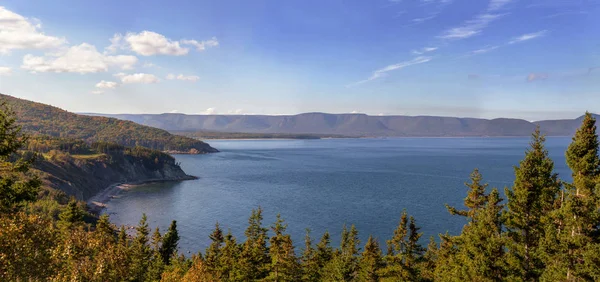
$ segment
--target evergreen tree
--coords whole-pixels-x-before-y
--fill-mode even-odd
[[[380,270],[383,266],[382,255],[381,250],[377,241],[371,236],[369,236],[360,260],[360,271],[359,275],[360,281],[371,282],[375,282],[379,281],[379,274]]]
[[[481,184],[482,176],[476,168],[471,175],[471,183],[465,183],[469,190],[468,195],[464,201],[464,205],[469,209],[461,211],[446,205],[451,214],[463,216],[468,219],[468,223],[464,227],[460,235],[452,238],[452,242],[458,250],[452,253],[453,258],[451,260],[454,265],[448,266],[455,270],[454,278],[461,280],[480,281],[499,281],[503,279],[505,269],[504,262],[504,240],[502,236],[502,225],[501,212],[504,206],[499,203],[502,201],[496,188],[492,190],[490,194],[486,194],[487,184]]]
[[[524,158],[515,169],[516,178],[512,189],[504,189],[508,197],[507,209],[504,213],[505,223],[508,233],[508,256],[507,261],[510,268],[511,280],[537,281],[545,266],[542,260],[543,255],[540,248],[540,240],[545,237],[544,219],[552,212],[560,187],[557,174],[553,172],[554,164],[544,146],[545,138],[540,132],[539,126],[532,135],[532,140]]]
[[[151,258],[152,252],[148,244],[149,228],[147,222],[147,218],[144,213],[141,220],[136,228],[136,234],[131,245],[131,252],[130,250],[131,259],[130,280],[137,281],[141,281],[145,278],[145,274],[147,270],[149,262]]]
[[[384,257],[388,265],[382,271],[382,276],[391,281],[416,281],[420,276],[419,271],[419,267],[422,262],[425,250],[418,242],[423,233],[418,233],[419,229],[416,225],[413,217],[409,218],[405,209],[402,214],[398,228],[394,232],[393,238],[387,242],[388,248],[388,254]]]
[[[424,254],[422,263],[420,268],[421,280],[424,281],[435,281],[435,267],[438,260],[438,247],[433,236],[431,236],[428,245]]]
[[[459,250],[456,242],[457,240],[457,236],[452,236],[447,232],[439,235],[441,241],[439,247],[436,252],[436,258],[434,274],[434,281],[463,281],[460,277],[462,272],[460,265],[457,261],[457,254]]]
[[[268,252],[267,243],[268,240],[267,229],[262,226],[262,222],[263,218],[260,206],[257,210],[253,210],[249,220],[249,225],[245,232],[247,238],[243,245],[239,263],[242,280],[247,280],[262,279],[266,277],[268,273],[270,260]]]
[[[219,260],[218,267],[219,265],[218,271],[220,274],[220,278],[224,281],[240,281],[239,277],[242,277],[241,273],[241,269],[238,261],[241,253],[241,249],[237,242],[236,238],[231,234],[231,231],[227,231],[229,232],[225,235],[224,244]]]
[[[84,215],[84,211],[79,207],[75,198],[71,198],[64,210],[58,215],[60,220],[58,223],[61,227],[69,229],[78,223],[83,221]]]
[[[162,239],[161,245],[159,249],[160,254],[165,265],[168,265],[172,256],[176,253],[179,239],[177,228],[177,224],[175,220],[173,220],[170,225],[168,230],[164,235]]]
[[[270,243],[269,254],[271,258],[270,272],[267,278],[268,281],[296,281],[299,279],[300,275],[298,262],[296,258],[291,238],[289,234],[284,234],[287,228],[287,224],[284,224],[284,221],[278,213],[275,224],[271,228],[275,235],[270,238]]]
[[[35,201],[42,182],[30,173],[29,168],[34,159],[26,159],[18,155],[18,150],[24,147],[27,142],[28,138],[21,133],[21,129],[16,123],[14,112],[8,108],[6,102],[1,102],[0,105],[0,214],[14,211],[25,202]]]
[[[479,210],[483,208],[487,201],[486,190],[489,184],[481,184],[482,176],[477,168],[471,174],[470,178],[472,183],[464,183],[469,189],[467,196],[464,200],[464,204],[469,210],[459,210],[446,204],[448,211],[453,215],[458,215],[466,217],[471,221],[473,221],[475,217],[475,213]]]
[[[355,281],[358,277],[358,262],[359,248],[358,246],[360,242],[358,238],[358,231],[354,225],[352,225],[349,231],[345,224],[342,231],[342,232],[340,249],[335,251],[331,260],[324,268],[324,277],[326,281]]]
[[[315,258],[319,271],[319,277],[323,277],[325,273],[325,266],[329,264],[333,258],[333,249],[330,244],[331,244],[330,235],[327,230],[322,236],[319,242],[316,246]]]
[[[317,251],[313,248],[312,244],[312,240],[310,236],[310,229],[307,228],[305,238],[305,247],[300,259],[301,263],[302,273],[302,281],[316,281],[320,280],[320,276],[321,266],[320,268],[317,255]]]
[[[160,251],[161,246],[162,242],[162,236],[159,227],[156,228],[151,238],[150,244],[152,247],[151,254],[151,258],[148,264],[147,271],[145,274],[145,281],[160,281],[163,270],[164,272],[165,265],[162,258]]]
[[[116,243],[116,235],[115,230],[113,226],[110,222],[109,220],[109,216],[106,214],[102,214],[99,218],[96,224],[95,232],[96,236],[100,239],[102,244],[115,243]]]
[[[221,254],[225,238],[221,229],[217,221],[214,231],[209,235],[211,242],[205,253],[205,257],[203,265],[204,269],[208,272],[213,274],[217,278],[222,277],[218,271],[221,258]]]
[[[547,244],[547,267],[543,277],[547,279],[569,281],[600,280],[600,264],[593,265],[593,262],[600,262],[600,255],[597,251],[600,247],[599,227],[600,223],[600,196],[598,187],[600,172],[599,142],[596,130],[596,121],[591,114],[586,113],[581,126],[577,131],[566,153],[566,161],[572,172],[573,183],[565,185],[565,192],[560,202],[560,208],[554,214],[552,225],[548,227]]]

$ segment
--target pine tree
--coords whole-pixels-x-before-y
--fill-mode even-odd
[[[360,268],[359,276],[359,280],[369,282],[375,282],[379,281],[379,274],[380,270],[383,266],[382,255],[381,250],[377,241],[371,236],[369,236],[360,260],[359,268]]]
[[[515,169],[516,178],[512,189],[504,189],[508,197],[507,209],[504,214],[505,222],[508,233],[508,261],[512,276],[508,279],[521,279],[525,281],[536,281],[545,267],[542,259],[543,255],[539,247],[541,239],[545,237],[544,219],[552,212],[560,187],[557,174],[553,172],[554,164],[548,155],[548,151],[544,147],[545,137],[540,133],[539,126],[532,135],[531,147],[526,153],[525,157]]]
[[[215,277],[219,278],[221,276],[218,270],[224,241],[225,239],[222,231],[217,221],[214,231],[209,235],[211,242],[210,246],[206,250],[205,255],[205,259],[203,265],[207,272],[212,273]]]
[[[560,203],[560,208],[554,214],[552,225],[547,230],[551,233],[546,236],[549,242],[545,245],[548,247],[547,267],[543,277],[547,279],[569,281],[600,280],[600,264],[593,265],[593,262],[600,263],[600,253],[596,252],[600,249],[599,227],[600,223],[600,196],[598,188],[600,170],[599,143],[595,125],[596,121],[591,114],[586,113],[581,126],[577,131],[566,153],[566,161],[572,172],[573,183],[565,185],[565,192]]]
[[[179,239],[177,228],[177,224],[175,220],[173,220],[170,225],[168,231],[164,234],[159,251],[161,256],[164,264],[167,265],[169,264],[170,260],[173,256],[176,253]]]
[[[263,218],[260,206],[257,210],[253,210],[249,220],[249,225],[245,232],[247,238],[243,245],[239,264],[241,269],[242,280],[264,279],[268,273],[268,268],[270,261],[267,245],[268,238],[267,229],[262,226],[262,222]]]
[[[298,262],[296,258],[291,238],[289,234],[284,234],[287,228],[287,224],[284,224],[284,221],[278,213],[275,224],[271,228],[275,235],[270,238],[270,244],[269,253],[271,258],[270,273],[266,280],[271,281],[297,281],[300,275]]]
[[[14,211],[20,207],[26,202],[30,202],[35,200],[42,182],[37,177],[33,176],[29,169],[34,160],[31,158],[27,159],[18,155],[18,150],[22,148],[27,143],[28,138],[21,133],[21,128],[17,126],[14,112],[8,108],[7,104],[4,101],[0,103],[0,214]]]

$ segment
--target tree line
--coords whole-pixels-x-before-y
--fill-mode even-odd
[[[0,165],[2,169],[0,184],[0,280],[111,281],[596,281],[600,280],[600,169],[599,146],[594,117],[587,113],[566,152],[567,163],[572,172],[572,182],[562,181],[554,171],[554,164],[544,146],[545,137],[536,129],[524,157],[515,168],[515,179],[513,185],[504,189],[505,200],[497,188],[488,187],[480,171],[474,170],[466,184],[467,192],[463,207],[446,206],[450,214],[466,218],[461,234],[440,234],[438,241],[433,238],[424,246],[416,219],[403,212],[391,238],[382,243],[371,236],[364,242],[360,242],[355,226],[344,226],[339,246],[331,246],[331,234],[326,232],[314,240],[308,229],[303,244],[296,246],[287,232],[285,222],[279,215],[273,224],[264,226],[262,208],[252,210],[243,241],[217,225],[209,236],[211,243],[208,248],[188,258],[177,252],[179,238],[175,221],[165,233],[150,230],[145,215],[133,231],[113,226],[106,215],[91,221],[83,205],[72,200],[52,215],[47,212],[48,204],[41,205],[37,193],[41,183],[27,171],[28,161],[10,157],[26,144],[13,117],[0,111]]]

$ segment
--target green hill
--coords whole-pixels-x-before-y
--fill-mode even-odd
[[[0,94],[0,101],[5,101],[15,111],[18,122],[25,132],[31,135],[46,135],[54,137],[80,139],[88,143],[99,142],[110,142],[129,147],[139,146],[172,153],[185,153],[198,154],[219,152],[208,144],[198,140],[181,136],[173,135],[164,130],[137,124],[133,122],[104,117],[78,115],[52,106],[17,98],[7,95]]]

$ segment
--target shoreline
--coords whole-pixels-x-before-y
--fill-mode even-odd
[[[87,200],[86,201],[89,212],[96,215],[100,215],[103,210],[107,207],[109,201],[124,191],[132,189],[136,187],[144,185],[153,183],[170,182],[176,182],[190,180],[195,180],[199,177],[187,175],[189,176],[173,179],[152,179],[128,182],[118,183],[114,183],[105,188]]]

